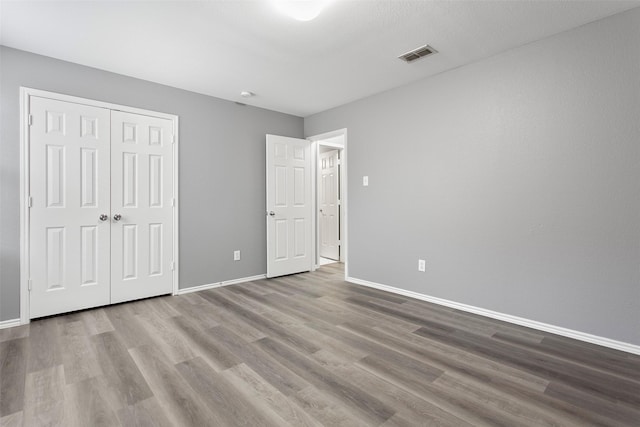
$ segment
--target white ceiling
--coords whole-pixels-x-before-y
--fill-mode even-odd
[[[213,96],[301,116],[306,116],[433,75],[640,5],[640,1],[428,1],[336,0],[312,22],[298,22],[277,13],[269,0],[197,1],[57,1],[1,0],[0,43],[7,46]],[[410,64],[398,60],[396,56],[424,44],[432,45],[440,53]],[[257,95],[245,101],[239,94],[245,89]]]

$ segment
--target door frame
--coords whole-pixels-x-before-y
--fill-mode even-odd
[[[176,115],[153,111],[117,104],[78,97],[37,89],[26,87],[20,87],[20,324],[30,324],[30,308],[29,281],[30,271],[29,258],[30,254],[29,239],[30,226],[29,217],[29,210],[30,166],[29,162],[30,158],[29,123],[30,97],[39,97],[112,110],[117,110],[125,112],[171,120],[174,128],[173,145],[173,191],[175,202],[173,208],[173,253],[174,257],[173,284],[173,295],[177,295],[179,288],[179,152],[179,117]]]
[[[319,266],[319,224],[317,212],[318,208],[318,163],[320,146],[332,147],[340,150],[341,156],[341,174],[340,178],[341,206],[340,225],[341,229],[340,250],[340,260],[344,265],[344,270],[345,278],[349,277],[348,272],[348,172],[348,136],[346,128],[336,130],[307,137],[306,139],[311,141],[311,147],[313,167],[312,180],[312,222],[314,229],[312,233],[312,250],[313,260],[312,271],[316,270]],[[343,144],[326,140],[342,137]]]

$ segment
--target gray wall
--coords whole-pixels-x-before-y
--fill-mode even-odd
[[[348,127],[349,219],[349,276],[635,344],[640,346],[640,9],[636,9],[404,87],[305,118],[305,132],[307,136]],[[419,257],[427,260],[427,273],[416,271]],[[362,176],[369,175],[369,187],[361,187]]]
[[[0,321],[17,318],[19,313],[19,87],[24,86],[179,115],[180,125],[180,282],[182,288],[266,273],[265,183],[265,133],[297,137],[303,136],[303,118],[256,108],[239,106],[232,102],[210,97],[0,46]],[[242,261],[233,262],[233,249],[242,250]]]

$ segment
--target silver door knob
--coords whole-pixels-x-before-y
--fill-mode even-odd
[[[269,211],[269,215],[271,216],[275,216],[275,212],[273,211]]]
[[[116,221],[116,222],[121,220],[122,216],[119,214],[115,214],[113,217],[114,221]]]
[[[107,220],[108,219],[108,215],[104,214],[102,214],[99,216],[99,220],[103,222]]]

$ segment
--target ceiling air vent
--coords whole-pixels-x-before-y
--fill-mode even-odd
[[[428,45],[425,45],[420,47],[406,53],[398,57],[400,59],[408,63],[438,52]]]

